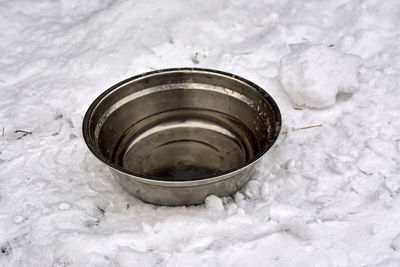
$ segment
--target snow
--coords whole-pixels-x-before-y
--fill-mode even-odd
[[[351,95],[359,90],[358,71],[360,57],[352,55],[340,53],[331,48],[324,45],[311,45],[304,43],[299,44],[290,45],[291,53],[282,58],[279,73],[279,78],[284,90],[285,90],[292,101],[298,106],[306,106],[314,108],[323,108],[335,104],[337,95],[341,93]]]
[[[0,266],[340,266],[400,266],[399,242],[400,200],[399,160],[400,156],[400,44],[400,2],[396,0],[378,1],[372,0],[194,1],[136,1],[100,0],[87,2],[77,1],[34,1],[14,0],[0,3]],[[208,197],[205,205],[186,207],[163,207],[146,204],[126,193],[112,177],[107,168],[92,156],[82,140],[81,123],[86,109],[101,92],[122,79],[153,69],[183,66],[214,68],[238,74],[262,86],[276,99],[283,116],[283,129],[276,148],[263,162],[250,182],[232,197]],[[311,68],[300,74],[301,67]]]
[[[224,211],[224,207],[221,198],[218,197],[214,195],[210,195],[205,199],[205,203],[204,203],[206,208],[213,212],[220,212]]]

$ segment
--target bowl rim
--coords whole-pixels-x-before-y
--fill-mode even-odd
[[[116,171],[127,175],[130,177],[145,183],[156,184],[160,184],[174,186],[191,186],[195,184],[207,184],[216,182],[231,177],[231,175],[246,169],[266,154],[276,142],[281,131],[282,121],[280,110],[276,102],[266,91],[256,84],[244,78],[234,74],[218,70],[205,68],[183,67],[179,67],[177,68],[170,68],[155,70],[136,75],[126,79],[112,86],[99,95],[91,104],[85,114],[82,124],[82,130],[84,141],[91,152],[102,162]],[[276,116],[275,132],[269,141],[267,145],[262,148],[255,156],[244,163],[228,170],[211,175],[196,178],[189,180],[164,180],[159,177],[156,177],[142,174],[127,170],[114,163],[103,155],[96,147],[89,132],[89,126],[93,112],[99,103],[108,95],[113,91],[123,85],[142,78],[162,73],[167,73],[170,72],[195,72],[217,74],[232,79],[232,78],[244,83],[257,90],[267,101],[271,106],[273,112]]]

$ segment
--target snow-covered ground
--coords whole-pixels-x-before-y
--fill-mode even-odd
[[[2,0],[0,8],[0,266],[339,266],[400,266],[400,0],[353,0],[187,1],[110,1],[90,1],[68,0],[54,1]],[[282,111],[284,126],[276,151],[267,159],[247,186],[231,198],[208,197],[205,205],[189,207],[162,207],[145,204],[124,192],[109,173],[108,169],[90,154],[82,139],[81,122],[87,107],[101,92],[120,80],[148,70],[184,66],[206,67],[231,72],[252,80],[267,90],[277,101]]]

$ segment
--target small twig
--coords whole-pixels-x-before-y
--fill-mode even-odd
[[[299,107],[292,107],[296,110],[303,110],[303,108]]]
[[[105,210],[101,208],[98,206],[97,207],[97,208],[102,215],[106,214],[105,213]]]
[[[130,206],[128,202],[126,205],[127,210],[128,209],[129,209]]]
[[[307,129],[318,127],[322,127],[322,125],[320,124],[316,125],[308,126],[305,127],[297,128],[292,128],[292,131],[302,130]]]
[[[5,128],[3,126],[2,131],[2,136],[4,136]]]
[[[292,131],[304,130],[307,129],[319,127],[320,127],[324,126],[320,124],[316,125],[314,125],[298,128],[293,128],[292,126]],[[289,131],[285,131],[280,134],[287,134],[288,132]]]
[[[33,133],[28,131],[22,130],[17,130],[13,133],[22,133],[22,135],[16,139],[20,139],[28,135],[30,135]]]

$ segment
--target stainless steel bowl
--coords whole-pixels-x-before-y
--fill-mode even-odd
[[[253,83],[235,75],[214,70],[194,68],[181,68],[155,71],[132,77],[113,86],[98,97],[88,109],[83,122],[83,134],[86,144],[94,155],[109,166],[113,174],[127,191],[146,202],[162,205],[178,205],[201,204],[208,195],[228,196],[240,189],[250,178],[255,169],[255,164],[271,147],[277,138],[281,127],[281,116],[277,105],[270,95]]]

